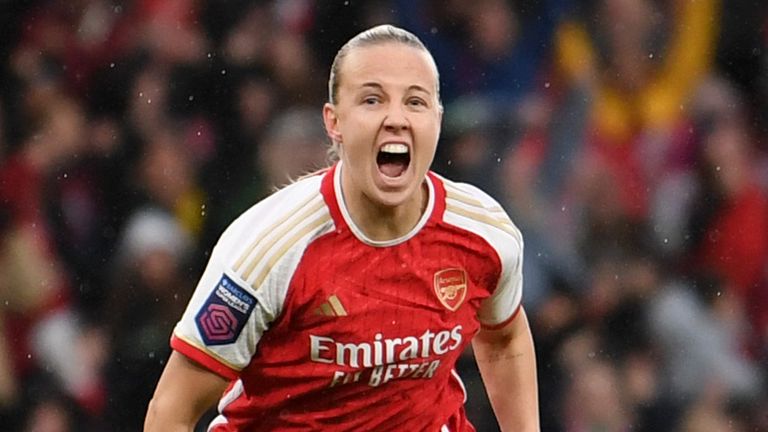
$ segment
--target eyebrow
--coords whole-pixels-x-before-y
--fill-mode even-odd
[[[418,91],[426,93],[431,95],[432,93],[422,86],[416,84],[412,84],[406,89],[409,91]],[[379,90],[383,90],[383,86],[376,82],[366,82],[361,84],[361,88],[370,87],[375,88]]]

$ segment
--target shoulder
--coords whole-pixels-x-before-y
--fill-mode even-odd
[[[315,175],[304,178],[281,189],[249,208],[231,223],[223,233],[216,247],[220,250],[236,268],[241,265],[245,255],[257,245],[268,243],[284,243],[295,237],[304,237],[298,234],[308,234],[331,222],[330,215],[320,190],[323,175]]]
[[[518,243],[522,246],[522,235],[499,202],[479,188],[468,183],[457,182],[438,176],[445,190],[445,211],[444,220],[448,223],[459,226],[484,237],[489,236],[500,236]]]

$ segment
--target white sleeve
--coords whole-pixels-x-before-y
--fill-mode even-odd
[[[171,341],[172,347],[207,367],[227,377],[233,377],[249,364],[264,333],[282,312],[292,276],[298,266],[306,246],[317,233],[332,228],[328,211],[320,194],[318,178],[295,183],[249,209],[228,227],[215,247],[205,270],[181,319],[175,328]]]
[[[207,363],[211,359],[234,371],[239,371],[250,362],[259,341],[273,319],[280,305],[274,304],[275,296],[265,295],[268,290],[256,290],[242,279],[234,270],[235,259],[234,248],[231,242],[238,236],[233,232],[237,227],[233,226],[222,237],[214,249],[205,270],[181,319],[175,328],[172,341],[173,348],[215,370],[218,365]]]
[[[484,328],[496,328],[504,326],[515,316],[521,304],[523,285],[522,265],[523,255],[523,239],[521,233],[498,202],[478,188],[470,184],[445,181],[446,193],[446,221],[465,228],[483,238],[493,249],[497,255],[501,266],[498,282],[490,297],[485,299],[478,312],[478,319]]]
[[[492,295],[484,301],[478,313],[478,317],[484,328],[497,328],[502,327],[512,320],[519,310],[521,304],[523,287],[522,263],[523,255],[523,244],[522,237],[515,238],[506,236],[506,241],[510,243],[504,247],[507,253],[499,253],[502,260],[502,269],[498,285]]]

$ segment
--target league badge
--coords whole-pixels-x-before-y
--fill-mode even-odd
[[[456,311],[462,303],[466,295],[467,289],[467,276],[465,270],[456,268],[442,270],[434,274],[434,290],[437,297],[446,308],[452,311]]]
[[[216,287],[202,306],[195,318],[195,322],[205,344],[209,346],[230,344],[236,341],[256,304],[256,298],[239,286],[227,276],[223,275]]]

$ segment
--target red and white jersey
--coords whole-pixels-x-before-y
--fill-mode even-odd
[[[219,241],[192,298],[170,341],[173,348],[232,382],[219,403],[219,414],[208,430],[361,431],[473,431],[464,413],[465,390],[453,366],[479,327],[502,327],[514,317],[521,303],[523,243],[519,231],[495,201],[475,187],[428,174],[429,202],[423,217],[410,233],[399,239],[384,242],[371,240],[354,224],[344,204],[340,188],[340,163],[324,173],[295,182],[252,207],[230,225]]]

